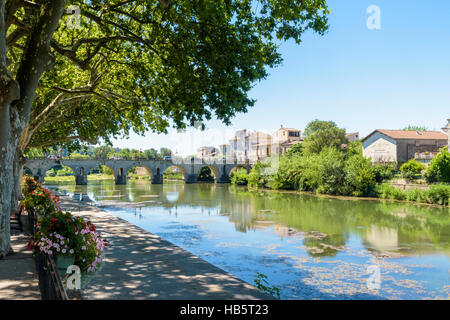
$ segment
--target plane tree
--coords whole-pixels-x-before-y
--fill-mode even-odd
[[[165,132],[169,126],[180,128],[214,117],[228,124],[235,113],[244,112],[255,103],[247,94],[254,84],[268,75],[268,69],[281,63],[279,43],[291,39],[300,44],[302,34],[309,29],[322,34],[326,31],[328,11],[325,0],[284,1],[216,0],[51,0],[0,0],[0,257],[9,251],[9,212],[16,203],[16,192],[23,163],[23,154],[27,149],[58,145],[75,148],[84,142],[92,143],[101,138],[107,140],[116,134],[127,135],[132,130],[139,133],[147,131]]]

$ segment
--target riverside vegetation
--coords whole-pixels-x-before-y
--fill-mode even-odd
[[[396,164],[372,164],[371,160],[363,157],[361,142],[349,143],[345,136],[345,130],[338,128],[334,122],[313,120],[307,127],[305,131],[306,138],[303,143],[294,145],[289,151],[279,157],[278,167],[275,173],[270,173],[271,165],[276,159],[268,158],[258,163],[248,172],[243,168],[231,174],[231,182],[236,185],[247,185],[251,188],[264,188],[315,192],[319,194],[364,197],[376,197],[386,199],[406,200],[448,206],[450,197],[450,154],[447,147],[442,148],[439,153],[431,162],[428,168],[413,159],[402,165],[398,172]],[[431,184],[429,190],[424,190],[416,188],[403,192],[386,182],[395,176],[399,176],[409,180],[424,178]]]

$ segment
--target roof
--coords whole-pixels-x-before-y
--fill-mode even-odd
[[[439,131],[415,131],[397,130],[393,130],[377,129],[361,140],[364,141],[377,132],[379,132],[393,139],[398,140],[404,139],[421,140],[448,140],[448,135],[443,132]]]
[[[278,129],[279,130],[294,131],[302,131],[300,129],[292,128],[286,128],[283,127]]]

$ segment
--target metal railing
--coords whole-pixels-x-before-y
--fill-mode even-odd
[[[68,296],[57,269],[56,264],[52,256],[46,254],[36,250],[34,254],[37,272],[38,272],[39,284],[42,300],[69,300]]]
[[[33,255],[35,260],[36,269],[38,274],[39,286],[42,300],[69,300],[68,296],[55,263],[53,256],[48,255],[35,248]],[[28,213],[28,223],[31,234],[36,233],[37,214],[32,211]]]

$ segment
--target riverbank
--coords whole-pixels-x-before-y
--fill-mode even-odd
[[[55,177],[47,176],[44,179],[44,180],[46,184],[58,184],[75,183],[75,176],[71,175],[73,176],[53,176]],[[114,180],[114,176],[110,175],[98,174],[91,174],[87,176],[88,181],[109,180]]]
[[[320,198],[330,199],[334,199],[350,201],[356,201],[361,200],[378,202],[382,202],[405,203],[412,204],[418,206],[425,206],[441,208],[450,208],[450,206],[441,205],[432,203],[422,202],[403,200],[384,198],[376,197],[366,197],[346,196],[330,195],[317,193],[308,191],[286,190],[279,189],[261,188],[250,188],[246,186],[235,186],[235,187],[247,190],[250,192],[258,191],[271,193],[270,192],[285,194],[294,194],[303,195]]]
[[[447,205],[442,205],[442,204],[426,202],[426,198],[424,196],[421,200],[423,201],[417,201],[403,200],[408,199],[410,195],[417,190],[411,189],[407,191],[409,192],[405,192],[393,186],[389,187],[389,192],[387,192],[385,197],[365,197],[333,195],[317,193],[316,192],[308,191],[289,190],[281,189],[274,189],[263,187],[254,188],[246,186],[233,185],[234,187],[244,189],[250,192],[260,191],[263,192],[270,192],[290,194],[294,194],[303,195],[321,198],[337,199],[342,200],[353,201],[362,200],[382,202],[392,202],[407,203],[417,205],[424,205],[433,207],[450,208],[450,200],[449,200]],[[420,196],[420,192],[425,192],[428,190],[420,190],[414,194],[413,194],[416,198]],[[446,187],[450,190],[450,186]],[[450,195],[448,198],[450,199]]]
[[[86,289],[82,293],[84,299],[190,299],[196,300],[209,299],[251,299],[273,299],[272,297],[245,282],[171,243],[114,215],[94,206],[81,202],[76,201],[67,196],[61,196],[62,205],[64,210],[70,211],[75,215],[83,216],[93,222],[102,236],[107,239],[110,245],[105,252],[105,264],[100,273],[92,278]]]

